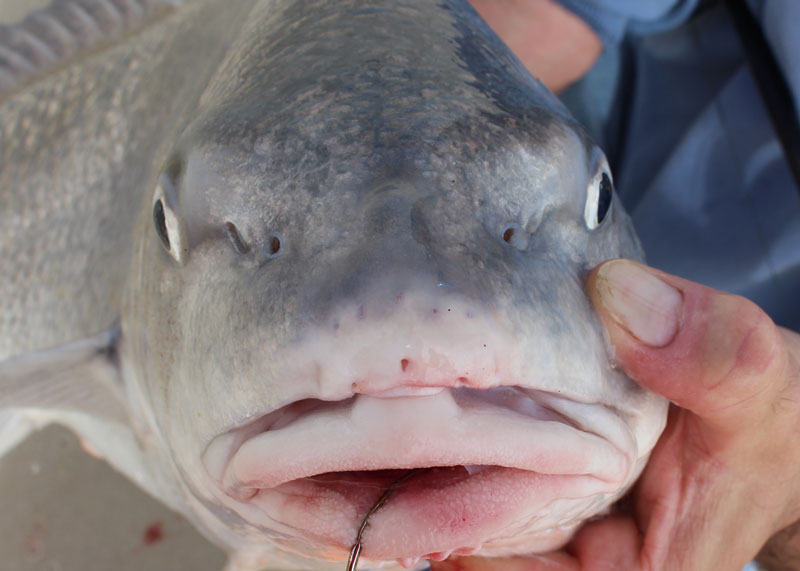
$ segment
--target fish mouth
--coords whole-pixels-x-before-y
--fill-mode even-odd
[[[601,405],[590,405],[594,419],[614,428],[607,434],[596,433],[570,418],[563,397],[511,387],[476,389],[425,386],[423,390],[393,390],[380,396],[360,394],[336,403],[304,398],[213,441],[204,458],[210,473],[250,523],[272,530],[279,524],[290,533],[346,556],[366,515],[390,485],[413,470],[418,470],[394,489],[384,506],[371,516],[363,536],[363,556],[374,559],[397,560],[407,567],[422,558],[437,560],[455,554],[470,554],[489,546],[502,547],[522,535],[531,551],[552,550],[565,543],[576,525],[599,510],[633,479],[634,448],[619,418]]]

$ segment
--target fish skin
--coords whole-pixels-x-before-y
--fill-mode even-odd
[[[59,383],[75,383],[75,372],[59,377],[57,347],[107,380],[109,401],[126,407],[131,425],[84,412],[71,401],[48,406],[44,419],[69,425],[137,483],[183,514],[232,554],[230,569],[342,569],[346,551],[324,564],[328,550],[279,523],[268,530],[222,490],[206,453],[214,442],[234,454],[227,439],[260,417],[300,399],[347,400],[361,393],[362,410],[374,395],[410,381],[385,366],[408,354],[379,339],[388,328],[394,337],[420,343],[410,362],[434,385],[471,390],[517,385],[566,399],[550,403],[591,433],[595,417],[614,411],[631,433],[612,437],[635,442],[625,485],[583,505],[580,520],[600,511],[631,484],[664,424],[666,406],[611,367],[602,332],[583,291],[582,277],[589,268],[610,257],[643,258],[630,221],[617,202],[603,225],[590,231],[583,222],[587,188],[604,158],[553,95],[532,78],[464,2],[282,2],[221,3],[197,0],[93,55],[83,56],[8,94],[0,102],[0,263],[11,278],[0,285],[4,306],[0,319],[0,383],[8,387],[30,363],[45,362],[41,373],[25,377],[29,395]],[[171,214],[171,243],[184,245],[170,257],[153,228],[153,189],[160,187]],[[537,534],[521,528],[516,538],[493,539],[485,555],[529,552]],[[479,331],[490,331],[491,358],[462,355],[456,331],[470,344]],[[113,349],[74,357],[92,337],[101,345],[112,327]],[[461,313],[427,326],[423,314],[447,307]],[[424,361],[434,348],[449,357],[445,365]],[[488,371],[454,379],[463,365]],[[234,222],[243,238],[232,245],[228,223]],[[279,256],[269,253],[275,237],[281,242]],[[580,521],[561,522],[571,531]],[[502,239],[509,226],[516,237]]]

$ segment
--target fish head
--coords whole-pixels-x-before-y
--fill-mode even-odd
[[[562,546],[582,522],[606,509],[636,480],[665,423],[666,404],[614,368],[607,343],[584,289],[585,275],[596,264],[613,257],[643,258],[630,221],[615,197],[606,157],[552,95],[530,75],[466,4],[449,3],[344,12],[331,6],[288,3],[279,10],[257,12],[205,91],[196,115],[176,140],[143,210],[122,317],[121,361],[143,421],[163,446],[166,470],[190,500],[201,524],[229,541],[319,560],[344,558],[366,514],[392,482],[418,468],[371,518],[362,538],[365,558],[405,562],[478,552],[490,556],[546,551]]]

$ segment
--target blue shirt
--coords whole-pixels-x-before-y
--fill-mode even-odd
[[[777,323],[800,331],[800,194],[789,170],[728,14],[720,5],[689,19],[697,0],[560,0],[563,5],[584,18],[603,40],[607,51],[586,79],[564,96],[567,103],[605,147],[615,170],[615,182],[623,203],[631,214],[651,265],[710,286],[747,296],[768,312]],[[796,107],[800,108],[800,3],[796,0],[762,0],[750,2],[793,93]]]

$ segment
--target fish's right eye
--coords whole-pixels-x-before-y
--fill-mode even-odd
[[[584,213],[584,219],[586,225],[591,231],[601,226],[608,217],[612,206],[614,191],[613,183],[608,165],[605,157],[601,154],[593,177],[589,180]]]
[[[188,252],[186,236],[182,221],[177,212],[177,192],[175,186],[176,167],[170,166],[162,174],[156,187],[153,199],[152,218],[155,231],[164,250],[179,264],[183,264]]]

